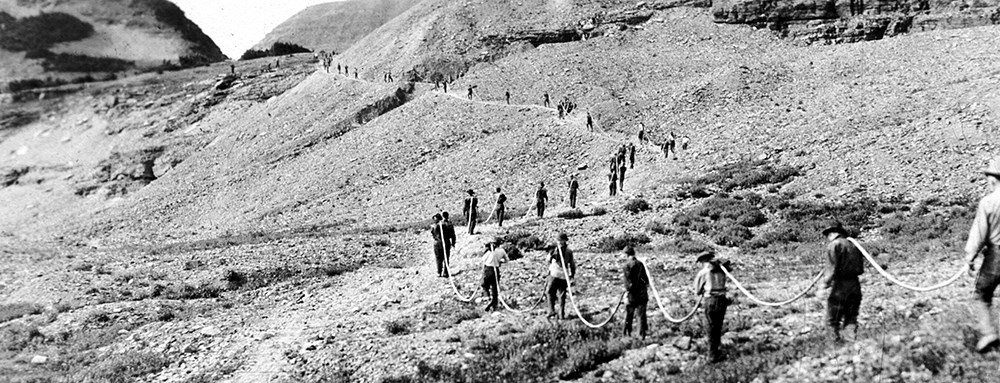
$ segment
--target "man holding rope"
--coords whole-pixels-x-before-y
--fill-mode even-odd
[[[572,251],[568,248],[568,236],[564,233],[559,233],[557,242],[555,246],[550,252],[549,275],[546,288],[549,302],[549,318],[565,319],[565,308],[568,279],[575,278],[576,266]],[[555,305],[558,297],[560,308],[558,316],[555,310]],[[566,267],[569,273],[568,276],[562,266],[561,260],[565,260]]]
[[[503,226],[505,211],[505,204],[507,197],[501,192],[501,188],[497,186],[496,190],[495,203],[495,208],[494,212],[497,218],[499,227]]]
[[[978,352],[986,353],[1000,345],[996,319],[992,312],[992,301],[996,289],[1000,282],[1000,255],[998,255],[998,244],[1000,244],[1000,156],[991,161],[988,168],[984,172],[988,179],[991,193],[980,200],[965,249],[970,275],[975,272],[975,261],[981,249],[983,253],[983,260],[975,284],[973,308],[978,319],[982,335],[976,346]]]
[[[834,342],[842,342],[840,330],[849,326],[854,326],[853,335],[857,335],[857,320],[862,299],[861,285],[858,277],[863,274],[865,261],[859,249],[848,240],[848,233],[838,221],[821,232],[830,242],[827,246],[828,265],[824,285],[831,289],[828,297],[827,320],[832,332]]]
[[[721,350],[721,339],[726,311],[729,304],[726,285],[726,276],[722,270],[722,267],[730,268],[729,262],[717,259],[714,252],[706,251],[697,255],[696,262],[705,264],[703,268],[697,273],[695,281],[696,295],[703,295],[709,345],[709,363],[716,363],[726,359]]]
[[[441,223],[442,218],[440,214],[434,214],[432,218],[433,222],[432,226],[430,229],[430,233],[434,241],[433,248],[437,269],[438,277],[447,277],[447,272],[444,265],[445,259],[445,250],[446,242],[444,234],[443,226]]]
[[[623,267],[623,276],[624,286],[627,293],[626,315],[623,334],[626,336],[631,336],[633,319],[636,313],[638,315],[639,323],[639,331],[640,337],[644,340],[648,331],[647,315],[648,293],[648,288],[649,282],[644,265],[636,258],[633,246],[626,246],[622,252],[627,258],[627,260]]]
[[[491,311],[499,309],[498,289],[499,289],[498,283],[500,278],[499,268],[501,264],[509,261],[506,251],[494,239],[485,243],[485,251],[482,260],[484,266],[483,273],[482,287],[485,294],[491,297],[490,303],[485,307],[485,311]]]

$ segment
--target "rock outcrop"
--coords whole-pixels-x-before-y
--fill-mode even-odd
[[[912,31],[973,27],[1000,23],[1000,1],[992,0],[952,2],[937,0],[924,1],[900,0],[834,0],[816,1],[794,0],[714,0],[713,13],[716,23],[749,24],[774,30],[784,37],[810,42],[852,42],[878,39]]]
[[[10,91],[56,85],[70,81],[82,82],[164,66],[191,66],[226,60],[225,56],[214,42],[175,5],[168,0],[60,0],[0,0],[0,84],[6,83]]]

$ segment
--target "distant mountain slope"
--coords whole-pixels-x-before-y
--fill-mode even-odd
[[[285,21],[268,34],[253,48],[262,49],[269,47],[276,42],[289,42],[309,48],[315,51],[325,50],[342,51],[369,33],[422,0],[349,0],[321,4],[308,7]]]
[[[117,73],[160,65],[167,61],[176,64],[189,64],[221,61],[226,58],[216,44],[174,4],[166,0],[0,0],[0,83],[18,80],[49,77],[71,79],[86,75]]]

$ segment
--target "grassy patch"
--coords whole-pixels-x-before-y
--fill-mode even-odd
[[[564,219],[578,219],[586,217],[586,214],[582,210],[578,209],[570,209],[572,210],[563,211],[557,214],[557,217]]]
[[[528,332],[498,339],[485,339],[474,342],[471,352],[478,356],[469,362],[468,368],[452,365],[437,365],[423,361],[418,364],[418,372],[413,375],[387,379],[382,382],[546,382],[558,379],[578,379],[602,364],[617,358],[633,345],[629,341],[617,338],[617,331],[609,328],[594,331],[578,325],[552,327],[548,326],[531,328]]]
[[[114,383],[134,382],[137,378],[158,372],[170,364],[170,360],[161,354],[149,352],[129,352],[122,354],[114,354],[107,357],[91,366],[87,367],[82,373],[85,381],[94,381]]]
[[[730,192],[736,190],[745,190],[764,185],[778,185],[786,183],[802,173],[797,167],[781,166],[763,161],[750,161],[744,160],[715,168],[707,175],[682,181],[680,186],[673,196],[680,199],[693,198],[705,198],[717,192]]]
[[[406,319],[400,319],[398,320],[392,320],[385,322],[384,327],[386,332],[390,335],[405,335],[410,333],[413,327],[413,321]]]
[[[646,234],[631,234],[628,233],[615,236],[605,236],[591,246],[598,252],[607,253],[616,252],[622,250],[627,246],[638,247],[652,241]]]
[[[607,214],[607,212],[606,208],[602,207],[594,207],[589,215],[594,216],[601,216]]]
[[[635,198],[628,200],[624,206],[624,210],[633,214],[636,214],[641,212],[650,210],[651,208],[649,204],[646,200],[639,198]]]
[[[2,323],[29,315],[41,314],[45,309],[40,305],[32,303],[13,303],[11,304],[6,304],[0,305],[0,323]]]

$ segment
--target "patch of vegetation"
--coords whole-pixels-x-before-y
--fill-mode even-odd
[[[749,229],[767,223],[767,218],[761,210],[749,201],[758,201],[758,198],[731,197],[724,195],[717,195],[706,200],[699,205],[685,210],[674,216],[673,223],[677,228],[698,232],[710,236],[716,244],[727,246],[739,246],[754,236]]]
[[[681,235],[669,241],[663,249],[670,252],[685,254],[697,254],[706,251],[714,250],[714,247],[708,244],[698,240],[689,235]]]
[[[564,219],[578,219],[586,217],[582,210],[576,209],[572,209],[570,210],[561,212],[557,214],[557,217]]]
[[[159,353],[134,351],[121,354],[113,354],[86,368],[82,374],[86,381],[96,381],[114,383],[122,383],[133,382],[137,378],[158,372],[168,366],[170,361],[167,357]]]
[[[134,68],[134,62],[110,57],[96,57],[84,55],[63,53],[54,53],[43,49],[38,50],[31,50],[26,54],[26,58],[43,60],[41,64],[46,71],[57,72],[119,72]]]
[[[90,24],[68,14],[59,12],[49,13],[44,13],[15,20],[11,15],[0,12],[1,18],[5,20],[5,28],[0,29],[0,48],[16,52],[40,49],[46,49],[58,43],[82,40],[93,35],[94,29]]]
[[[634,345],[629,341],[618,338],[616,329],[591,330],[578,325],[555,327],[551,326],[535,327],[525,333],[498,339],[483,339],[472,345],[472,352],[479,356],[469,362],[468,369],[455,365],[436,365],[422,361],[418,363],[416,374],[382,380],[386,382],[541,382],[578,379],[602,364],[617,358]]]
[[[590,214],[592,216],[601,216],[607,214],[607,212],[606,208],[598,206],[599,207],[594,207]]]
[[[754,161],[744,160],[716,167],[708,175],[683,181],[680,188],[676,191],[674,197],[679,199],[694,198],[706,198],[714,194],[713,190],[720,192],[731,192],[737,190],[745,190],[764,185],[777,185],[786,183],[802,173],[797,167],[781,166],[762,161]]]
[[[27,348],[31,345],[42,341],[45,337],[39,330],[37,326],[29,324],[17,323],[0,328],[0,350],[5,351],[11,351],[18,352]]]
[[[26,316],[40,314],[44,311],[44,308],[40,305],[32,303],[12,303],[10,304],[4,304],[0,305],[0,323],[6,322]]]
[[[392,320],[385,322],[384,326],[387,333],[391,335],[405,335],[410,333],[413,327],[412,321],[407,319],[400,319],[398,320]]]
[[[595,244],[593,246],[598,252],[609,253],[620,251],[627,246],[638,247],[652,241],[646,234],[631,234],[627,233],[616,236],[606,236],[602,238]]]
[[[651,208],[647,201],[643,199],[639,198],[633,198],[625,203],[624,210],[633,214],[636,214],[641,212],[650,210]]]
[[[306,53],[311,52],[311,50],[293,43],[275,42],[270,48],[262,50],[249,49],[241,55],[240,60],[249,60],[267,57],[281,56],[298,53]]]

